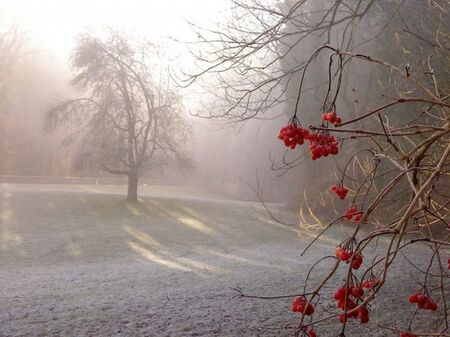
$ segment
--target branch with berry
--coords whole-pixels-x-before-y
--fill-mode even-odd
[[[445,231],[449,222],[449,209],[450,199],[448,195],[450,168],[450,105],[438,90],[410,72],[406,75],[402,69],[367,55],[344,52],[327,45],[316,50],[304,67],[293,116],[279,132],[278,137],[289,150],[294,151],[308,143],[310,159],[314,161],[331,156],[350,154],[350,158],[338,182],[330,182],[330,190],[345,206],[345,210],[338,219],[329,223],[326,229],[338,223],[346,222],[352,229],[352,234],[335,249],[334,257],[336,261],[327,274],[309,292],[298,295],[292,299],[291,310],[301,316],[293,335],[315,337],[320,335],[320,323],[334,319],[342,326],[340,336],[344,336],[349,321],[357,321],[361,324],[369,324],[372,303],[388,279],[391,267],[401,254],[409,255],[408,260],[416,268],[420,270],[411,251],[412,246],[421,245],[432,252],[428,267],[423,273],[418,290],[407,298],[399,298],[398,301],[414,304],[416,308],[408,326],[386,328],[401,337],[436,336],[449,336],[448,307],[450,257],[447,266],[442,262],[449,253],[449,234],[435,234],[435,228]],[[340,91],[342,77],[348,63],[356,60],[383,67],[415,88],[388,103],[345,121],[338,114],[338,95]],[[329,69],[328,88],[321,111],[317,113],[320,125],[302,126],[299,118],[302,87],[309,65],[321,53],[329,53]],[[395,127],[383,121],[382,115],[394,114],[394,108],[422,104],[418,111],[424,111],[435,117],[423,124],[414,122],[418,117]],[[337,307],[330,313],[325,307],[326,302],[320,294],[342,266],[346,269],[346,277],[332,295]],[[421,311],[437,318],[433,331],[423,332],[413,323]],[[342,152],[342,147],[352,140],[362,142],[368,147],[364,150],[352,153],[352,148]],[[359,174],[348,172],[349,163],[356,160],[370,163],[366,169],[361,169]],[[376,257],[372,260],[365,258],[365,253],[371,243],[376,245]],[[375,243],[382,237],[387,239],[387,245],[382,247]],[[338,58],[338,69],[334,69],[332,60]],[[306,282],[313,283],[314,279],[309,278],[310,270]]]

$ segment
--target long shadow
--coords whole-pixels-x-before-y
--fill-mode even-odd
[[[1,236],[2,262],[14,265],[50,265],[80,262],[89,263],[99,261],[107,262],[116,259],[128,259],[131,254],[156,266],[179,271],[196,273],[201,276],[225,274],[230,272],[229,268],[224,266],[233,263],[255,267],[279,267],[264,253],[258,250],[257,245],[269,245],[287,240],[298,241],[296,228],[281,228],[266,217],[263,211],[258,211],[247,205],[233,204],[195,200],[181,200],[166,198],[144,198],[137,204],[126,203],[121,195],[98,193],[62,191],[42,192],[35,188],[28,190],[24,188],[16,190],[3,187],[0,191],[2,200],[1,207],[2,222],[0,230]]]

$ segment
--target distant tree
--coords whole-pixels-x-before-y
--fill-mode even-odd
[[[127,201],[137,201],[138,178],[147,165],[160,165],[175,161],[180,165],[185,165],[189,160],[182,148],[189,133],[189,125],[182,115],[181,96],[170,87],[167,78],[163,76],[163,72],[151,63],[157,56],[158,49],[147,42],[134,44],[122,35],[117,33],[112,33],[105,39],[100,39],[89,34],[81,35],[72,55],[72,65],[75,73],[71,84],[83,94],[79,98],[65,99],[48,111],[46,117],[46,129],[53,131],[65,124],[70,132],[66,138],[69,142],[77,140],[80,147],[80,159],[93,162],[109,173],[128,176],[128,186]]]
[[[26,44],[25,41],[23,32],[16,26],[9,27],[5,30],[0,30],[0,87],[1,107],[3,111],[9,80],[13,72],[16,65],[22,60],[25,53],[24,48]]]
[[[9,150],[12,135],[10,106],[14,95],[14,82],[18,67],[24,58],[26,42],[22,30],[17,26],[0,27],[0,151],[2,158],[0,165],[0,171],[4,171],[10,165]]]

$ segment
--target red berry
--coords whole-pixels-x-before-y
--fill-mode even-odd
[[[310,316],[308,315],[312,315],[314,312],[314,307],[313,305],[309,303],[308,305],[307,303],[306,310],[304,310],[304,314]]]
[[[344,216],[347,220],[351,220],[353,217],[357,212],[358,211],[356,207],[348,207],[346,211]]]
[[[417,336],[412,334],[408,332],[401,332],[400,335],[400,337],[417,337]]]
[[[351,258],[352,254],[352,252],[347,251],[341,248],[341,247],[337,247],[335,253],[337,258],[342,261],[347,261]]]
[[[357,313],[364,316],[368,316],[369,313],[367,307],[364,306],[359,308],[359,313]]]
[[[334,299],[339,301],[340,300],[346,299],[345,298],[346,292],[344,287],[342,287],[338,289],[334,294]]]
[[[316,332],[312,329],[310,329],[312,328],[308,329],[307,334],[309,337],[317,337],[317,336]]]
[[[338,195],[340,199],[344,199],[346,196],[349,190],[342,186],[333,185],[331,189],[332,191]],[[329,146],[328,153],[331,153],[331,149]]]
[[[431,310],[431,307],[432,303],[428,301],[425,301],[423,308],[426,310]]]
[[[350,299],[348,297],[346,302],[345,299],[340,300],[338,303],[338,308],[344,310],[346,310],[345,309],[347,305],[347,311],[349,311],[355,308],[356,307],[356,303]]]
[[[358,315],[358,317],[361,323],[364,324],[365,324],[369,322],[369,317],[364,315]]]
[[[410,295],[408,298],[408,301],[411,303],[417,303],[418,301],[418,299],[417,294],[412,294],[414,295]]]
[[[378,279],[368,279],[370,280],[366,280],[361,283],[361,287],[364,288],[368,289],[372,288],[377,285],[378,285],[379,282]]]
[[[359,269],[363,261],[363,259],[362,255],[359,254],[354,257],[352,262],[351,265],[352,269],[356,269],[355,270]]]
[[[347,261],[351,258],[353,253],[352,252],[344,251],[342,255],[342,256],[341,260],[343,261]]]
[[[311,315],[314,311],[314,307],[312,304],[308,303],[305,297],[303,296],[299,296],[301,297],[297,297],[292,300],[291,310],[294,312],[298,312],[305,315]]]
[[[352,287],[351,290],[351,295],[357,298],[361,298],[364,294],[364,292],[362,288],[356,287]]]
[[[354,222],[358,222],[360,221],[362,217],[362,213],[358,213],[354,215],[353,220]]]
[[[332,111],[331,112],[325,113],[322,114],[322,120],[327,121],[328,121],[335,124],[335,123],[342,122],[339,120],[341,119],[336,116],[336,112]]]
[[[347,299],[347,304],[346,302],[347,308],[348,311],[352,310],[356,307],[356,303],[350,299]],[[357,315],[356,311],[355,314]]]
[[[304,307],[305,301],[306,301],[304,297],[296,297],[292,300],[291,309],[294,312],[301,312]]]
[[[357,318],[358,316],[358,312],[354,311],[352,312],[347,314],[348,317],[353,318]]]

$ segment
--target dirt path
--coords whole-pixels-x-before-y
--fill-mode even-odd
[[[308,268],[320,255],[336,245],[338,238],[326,237],[307,258],[299,258],[300,247],[305,245],[309,238],[303,233],[299,236],[296,228],[282,226],[270,220],[259,205],[221,200],[219,196],[187,188],[143,188],[143,200],[137,207],[124,204],[120,188],[111,186],[0,185],[1,224],[0,231],[0,336],[250,336],[282,336],[286,333],[270,329],[295,320],[295,315],[289,312],[289,300],[272,302],[234,298],[231,287],[242,287],[248,292],[258,294],[282,294],[298,292]]]

